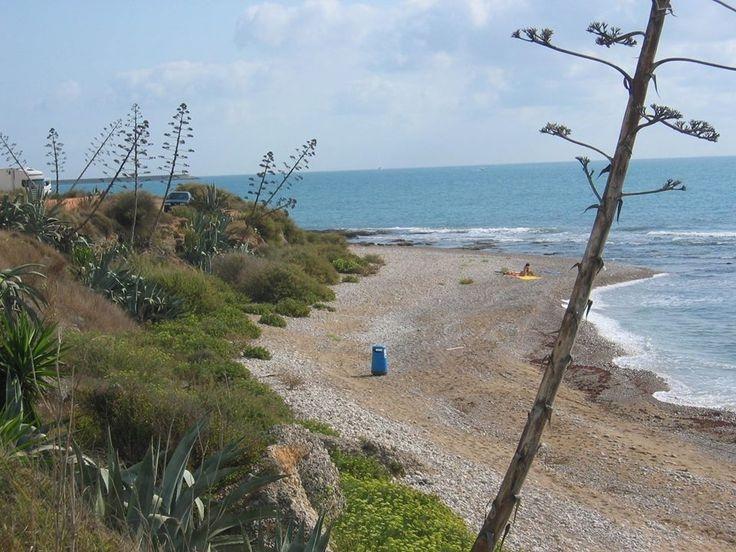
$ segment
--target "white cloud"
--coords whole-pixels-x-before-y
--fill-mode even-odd
[[[67,80],[58,84],[55,90],[56,97],[62,101],[75,101],[81,96],[82,92],[81,85],[75,80]]]
[[[637,27],[646,11],[639,2],[592,2],[590,9],[564,12],[547,3],[506,0],[411,0],[384,2],[322,0],[284,1],[269,0],[251,3],[242,11],[234,30],[236,49],[228,60],[205,61],[181,60],[118,73],[126,94],[149,106],[166,105],[167,111],[182,98],[188,101],[205,134],[219,138],[203,148],[207,161],[237,173],[242,151],[285,150],[310,135],[319,137],[321,153],[315,166],[338,167],[409,165],[557,159],[578,153],[575,149],[539,136],[537,130],[549,119],[570,125],[579,137],[611,148],[627,97],[619,76],[604,67],[509,39],[510,31],[520,24],[548,24],[556,28],[555,42],[567,47],[601,56],[634,70],[636,50],[596,47],[585,30],[589,20],[602,19],[627,29]],[[671,103],[689,115],[722,121],[732,87],[724,85],[730,74],[715,81],[705,68],[701,79],[690,69],[666,68],[658,80],[661,97],[649,100]],[[706,24],[714,33],[688,33],[679,18],[672,20],[672,31],[662,39],[665,55],[693,53],[731,64],[736,54],[736,43],[726,29],[710,18]],[[681,136],[669,137],[657,132],[655,141],[643,135],[637,154],[656,156],[694,152]],[[696,15],[684,13],[689,21],[696,21]],[[725,139],[730,134],[726,124],[722,130]]]

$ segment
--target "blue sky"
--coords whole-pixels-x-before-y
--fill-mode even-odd
[[[527,162],[569,160],[583,151],[537,132],[549,120],[570,125],[578,138],[612,150],[627,97],[616,72],[509,38],[512,30],[524,26],[554,27],[556,44],[601,55],[632,67],[635,61],[633,48],[598,48],[584,30],[589,22],[602,19],[630,31],[644,26],[649,4],[646,0],[420,0],[362,2],[327,0],[281,1],[233,1],[157,0],[153,1],[3,0],[3,27],[0,38],[0,129],[23,147],[28,164],[44,167],[43,146],[49,126],[58,130],[68,150],[67,177],[80,169],[89,139],[108,122],[124,115],[132,102],[138,102],[151,122],[154,143],[160,143],[166,122],[181,100],[189,103],[195,133],[192,172],[199,175],[253,172],[262,153],[270,149],[282,158],[307,138],[318,138],[318,154],[312,168],[319,170]],[[704,143],[655,127],[641,135],[636,153],[639,158],[736,154],[735,73],[674,63],[659,70],[659,98],[652,92],[649,100],[679,108],[687,117],[710,120],[723,135],[719,144]],[[673,0],[678,17],[669,19],[660,50],[663,55],[689,55],[736,66],[736,15],[707,0]]]

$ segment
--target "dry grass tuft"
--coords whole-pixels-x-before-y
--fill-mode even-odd
[[[7,267],[31,263],[43,265],[39,271],[48,277],[44,279],[36,278],[30,282],[43,291],[44,296],[48,302],[44,314],[59,324],[62,329],[76,329],[81,331],[94,330],[106,333],[119,333],[135,329],[136,325],[123,310],[75,280],[73,275],[69,272],[67,260],[54,249],[39,242],[33,237],[18,233],[2,231],[0,235],[0,266]]]

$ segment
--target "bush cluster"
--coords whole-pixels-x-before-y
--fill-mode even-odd
[[[241,364],[232,360],[240,351],[251,350],[262,357],[269,353],[260,347],[249,349],[248,341],[259,336],[261,331],[233,299],[238,296],[218,279],[186,267],[169,264],[155,264],[139,259],[139,264],[148,275],[167,288],[176,289],[180,283],[187,312],[176,319],[159,322],[145,329],[114,336],[86,333],[71,335],[65,361],[86,382],[79,394],[79,411],[77,415],[77,439],[88,448],[100,449],[105,447],[106,428],[110,426],[114,442],[126,460],[136,460],[145,452],[151,439],[175,443],[195,420],[209,413],[213,418],[208,431],[200,446],[200,454],[224,441],[245,439],[243,462],[253,462],[268,443],[267,431],[272,425],[292,421],[290,410],[273,390],[255,380]]]
[[[252,255],[237,253],[231,253],[218,257],[213,264],[214,273],[253,301],[264,303],[277,303],[284,299],[294,299],[307,304],[334,299],[334,292],[328,287],[309,275],[297,265],[282,262],[278,262]]]
[[[160,203],[153,195],[143,190],[138,190],[137,212],[135,206],[135,192],[127,192],[115,194],[110,201],[105,203],[104,213],[115,223],[114,230],[126,243],[130,239],[134,214],[136,221],[136,243],[141,244],[148,240],[155,219],[159,209]]]
[[[303,302],[292,298],[286,298],[280,300],[274,307],[275,313],[285,316],[292,317],[305,317],[309,316],[310,310],[309,306]]]
[[[422,493],[405,485],[393,482],[389,471],[375,459],[362,454],[346,453],[337,450],[330,453],[341,474],[341,486],[346,498],[346,509],[335,525],[333,534],[335,547],[340,551],[373,552],[392,552],[397,550],[413,552],[436,550],[455,552],[469,550],[474,539],[464,522],[435,496]]]
[[[287,324],[285,319],[281,316],[277,314],[271,313],[264,313],[258,321],[261,324],[282,328],[286,327]]]
[[[265,360],[269,360],[272,358],[270,352],[265,348],[261,346],[255,346],[247,345],[242,352],[243,357],[247,358]]]

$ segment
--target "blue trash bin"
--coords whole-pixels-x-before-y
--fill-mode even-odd
[[[388,371],[388,363],[386,349],[385,345],[374,345],[372,348],[372,355],[371,374],[377,376],[386,375]]]

